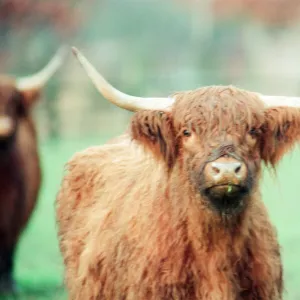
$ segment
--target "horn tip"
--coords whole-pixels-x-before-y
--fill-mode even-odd
[[[79,55],[79,51],[76,47],[72,46],[71,48],[72,52],[75,56],[78,56]]]

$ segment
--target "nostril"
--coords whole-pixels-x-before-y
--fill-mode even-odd
[[[212,173],[217,174],[221,173],[220,172],[220,169],[214,166],[212,166]]]
[[[236,167],[234,171],[235,171],[236,174],[240,172],[241,170],[241,165],[240,165]]]

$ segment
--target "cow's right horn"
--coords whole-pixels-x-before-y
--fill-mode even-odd
[[[300,108],[300,98],[298,97],[278,96],[270,96],[266,95],[258,94],[259,98],[265,103],[267,107],[285,107]]]
[[[145,98],[128,95],[118,90],[108,83],[103,77],[91,64],[77,48],[73,47],[72,48],[73,53],[78,60],[85,71],[101,94],[108,100],[114,104],[120,107],[130,111],[149,110],[156,110],[169,111],[174,103],[174,98]]]

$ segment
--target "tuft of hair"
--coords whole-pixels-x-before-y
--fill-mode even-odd
[[[210,86],[191,91],[183,92],[178,92],[172,95],[176,98],[173,113],[176,128],[181,127],[187,124],[197,132],[204,134],[213,134],[223,132],[238,132],[239,128],[243,129],[246,127],[259,126],[263,121],[264,104],[255,94],[232,86]]]
[[[265,126],[264,130],[265,134],[264,142],[262,146],[262,156],[267,165],[269,165],[274,168],[283,156],[284,154],[293,149],[296,144],[300,139],[300,109],[297,109],[289,107],[279,107],[275,108],[270,108],[265,111]]]

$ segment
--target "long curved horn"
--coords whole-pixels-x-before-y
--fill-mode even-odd
[[[24,77],[22,77],[16,80],[16,86],[19,91],[37,90],[42,88],[46,83],[54,74],[62,64],[63,63],[63,59],[66,57],[67,53],[67,48],[66,46],[62,46],[56,53],[44,68],[38,72],[32,75]]]
[[[158,110],[169,111],[171,108],[175,100],[172,98],[144,98],[128,95],[118,90],[108,83],[103,77],[91,64],[77,48],[73,47],[72,48],[73,53],[87,74],[101,94],[108,100],[114,104],[120,107],[130,111],[149,110]]]
[[[300,99],[299,97],[295,97],[277,96],[270,96],[259,94],[258,93],[259,98],[269,107],[289,107],[300,108]]]

